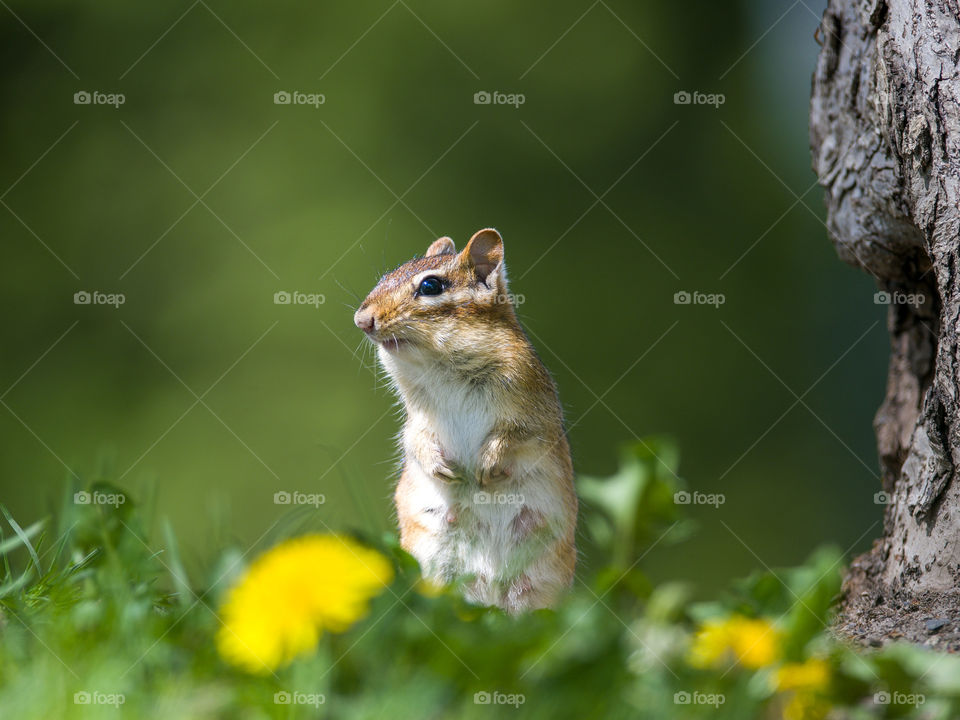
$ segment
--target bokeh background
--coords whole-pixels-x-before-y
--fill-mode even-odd
[[[477,229],[492,225],[501,230],[522,319],[559,385],[579,473],[612,474],[621,443],[650,434],[671,434],[682,450],[682,474],[691,490],[725,495],[722,507],[690,507],[700,532],[682,544],[661,543],[644,561],[653,575],[689,579],[704,593],[753,568],[800,562],[815,545],[829,541],[854,554],[881,530],[872,417],[882,397],[886,362],[885,308],[874,304],[871,278],[837,260],[825,232],[821,197],[809,165],[806,114],[822,3],[761,0],[702,4],[562,1],[536,6],[499,1],[466,6],[429,0],[359,3],[261,3],[203,0],[147,5],[4,1],[0,10],[1,236],[0,501],[25,522],[46,513],[65,483],[110,479],[169,518],[195,564],[225,535],[251,545],[291,510],[273,502],[278,490],[325,494],[312,519],[332,528],[390,529],[399,416],[352,321],[352,309],[381,274],[447,233],[461,244]],[[724,294],[721,307],[674,304],[679,291]],[[124,294],[123,306],[74,304],[79,291]],[[323,294],[318,306],[275,304],[280,291]],[[124,95],[122,106],[74,103],[80,91]],[[319,106],[274,103],[280,91],[324,95]],[[481,91],[524,95],[520,106],[474,103]],[[681,91],[723,95],[722,105],[676,104]]]

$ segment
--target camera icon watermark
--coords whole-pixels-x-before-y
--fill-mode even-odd
[[[526,502],[523,494],[515,493],[505,493],[498,491],[494,492],[480,491],[473,494],[473,502],[477,505],[522,505]]]
[[[473,701],[475,705],[506,705],[518,708],[526,702],[525,694],[515,693],[510,694],[497,691],[479,691],[474,694]]]
[[[74,293],[73,298],[74,305],[108,305],[113,306],[116,310],[121,305],[125,304],[126,299],[124,293],[106,293],[99,291],[88,291],[82,290]]]
[[[709,305],[717,309],[726,302],[725,294],[719,293],[706,293],[698,291],[688,291],[682,290],[675,293],[673,297],[673,303],[676,305]]]
[[[673,497],[674,503],[678,505],[709,505],[718,508],[726,502],[725,495],[721,493],[713,493],[709,494],[696,491],[691,492],[685,491],[677,491]]]
[[[74,505],[108,505],[117,508],[121,505],[125,504],[126,500],[125,494],[121,493],[105,493],[98,491],[79,491],[74,494],[73,499]]]
[[[125,103],[125,95],[121,93],[105,93],[98,91],[88,91],[83,90],[75,92],[72,99],[75,105],[109,105],[117,109]]]
[[[473,101],[475,105],[510,105],[517,109],[526,102],[525,94],[519,93],[505,93],[497,91],[479,91],[473,94]]]
[[[308,705],[316,708],[325,703],[325,695],[320,693],[305,693],[297,691],[279,691],[274,694],[273,702],[277,705]]]
[[[274,304],[279,305],[309,305],[316,308],[325,303],[325,295],[321,293],[306,293],[299,291],[278,291],[274,293],[273,300]]]
[[[892,692],[884,691],[879,691],[873,695],[874,704],[879,705],[899,705],[918,706],[924,704],[926,700],[925,695],[920,693],[905,693],[897,691]]]
[[[705,93],[698,91],[691,91],[682,90],[675,93],[673,97],[674,104],[679,105],[709,105],[717,109],[725,103],[725,95],[720,93]]]
[[[703,693],[696,691],[679,691],[674,694],[673,700],[675,705],[709,705],[717,708],[725,703],[725,695],[717,693]]]
[[[326,499],[324,494],[314,493],[304,493],[296,491],[279,491],[274,494],[273,499],[274,505],[296,505],[294,506],[309,505],[317,508],[325,503]]]
[[[879,505],[887,505],[892,502],[892,498],[890,494],[885,491],[880,491],[875,493],[873,497],[874,504]]]
[[[121,705],[125,704],[126,700],[124,693],[106,693],[98,691],[88,691],[84,690],[73,693],[73,703],[76,705],[108,705],[117,708]]]
[[[873,295],[874,304],[881,305],[909,305],[917,308],[926,302],[926,296],[921,293],[906,293],[899,291],[890,292],[886,291],[879,291]]]
[[[324,94],[320,93],[306,93],[294,90],[295,91],[279,91],[274,93],[273,98],[274,105],[308,105],[318,109],[320,105],[325,104],[326,99]]]

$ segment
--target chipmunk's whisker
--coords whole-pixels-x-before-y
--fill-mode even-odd
[[[352,308],[350,309],[356,310],[358,306],[362,303],[363,297],[356,292],[349,289],[338,280],[339,279],[334,278],[334,282],[348,295],[352,297],[356,302],[356,306],[347,306]]]

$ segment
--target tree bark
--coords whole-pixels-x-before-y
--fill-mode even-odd
[[[957,598],[960,587],[960,348],[960,259],[957,252],[960,215],[960,0],[830,0],[817,35],[821,48],[813,80],[810,125],[813,166],[825,191],[828,230],[841,258],[873,275],[891,303],[887,312],[891,351],[885,400],[874,419],[884,491],[890,497],[885,509],[883,537],[851,566],[845,587],[841,626],[851,635],[874,642],[894,635],[895,619],[907,637],[922,639],[910,629],[925,618],[951,612],[955,621],[960,614]]]

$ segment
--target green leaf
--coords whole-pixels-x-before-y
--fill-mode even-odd
[[[582,475],[578,479],[578,493],[584,504],[584,522],[592,538],[603,548],[610,552],[614,566],[623,569],[631,566],[646,547],[661,540],[677,524],[679,516],[674,497],[681,483],[676,475],[678,455],[675,445],[667,439],[653,437],[639,440],[622,448],[619,471],[606,479]]]

